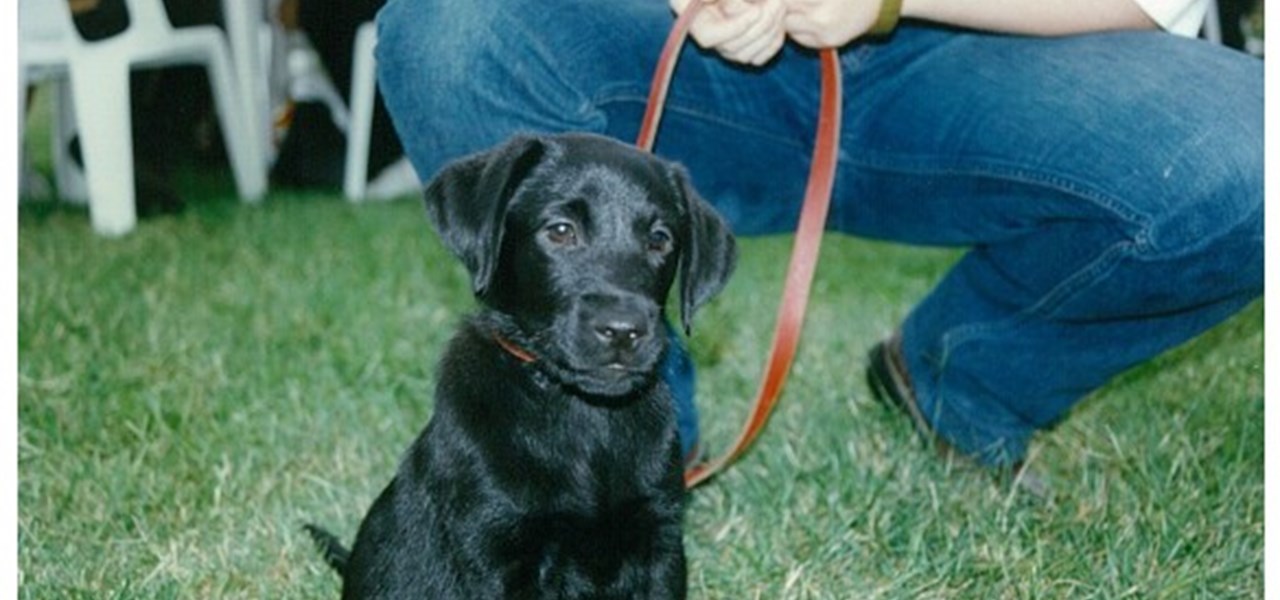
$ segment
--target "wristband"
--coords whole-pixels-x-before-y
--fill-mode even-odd
[[[875,22],[869,30],[868,34],[879,36],[885,35],[891,33],[897,25],[900,16],[902,4],[902,0],[882,0],[878,16]]]

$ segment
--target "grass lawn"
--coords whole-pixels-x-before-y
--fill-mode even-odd
[[[348,541],[404,450],[431,414],[435,359],[457,320],[474,306],[463,269],[436,242],[416,199],[353,207],[334,194],[272,193],[260,207],[231,200],[228,180],[192,178],[183,185],[192,206],[180,216],[145,221],[128,237],[109,241],[91,234],[85,211],[30,203],[19,210],[19,561],[22,598],[337,598],[339,586],[299,527],[305,521],[324,522]],[[1041,504],[993,484],[988,477],[941,462],[915,442],[908,423],[875,404],[862,378],[865,350],[894,327],[959,254],[830,236],[826,243],[801,351],[778,412],[755,448],[735,468],[691,495],[685,536],[693,598],[1258,598],[1263,592],[1263,310],[1260,302],[1203,336],[1116,380],[1082,404],[1062,426],[1038,439],[1032,455],[1057,490],[1054,502]],[[700,315],[692,339],[706,444],[715,449],[729,442],[755,389],[772,324],[789,237],[742,239],[742,265],[726,292]]]

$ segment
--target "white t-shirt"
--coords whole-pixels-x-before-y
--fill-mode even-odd
[[[1135,0],[1140,7],[1158,24],[1165,29],[1173,33],[1194,37],[1199,33],[1207,12],[1209,0]]]

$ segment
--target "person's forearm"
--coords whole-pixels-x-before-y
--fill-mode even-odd
[[[1156,28],[1156,23],[1132,0],[903,0],[902,16],[969,28],[1009,33],[1037,35],[1061,35],[1097,31]]]

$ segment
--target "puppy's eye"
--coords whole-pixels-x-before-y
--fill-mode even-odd
[[[673,243],[672,236],[670,232],[664,228],[660,227],[654,229],[648,234],[647,241],[647,247],[649,251],[659,253],[665,253],[670,251]]]
[[[543,231],[548,241],[557,246],[571,246],[577,243],[577,234],[576,229],[572,223],[561,221],[550,225]]]

